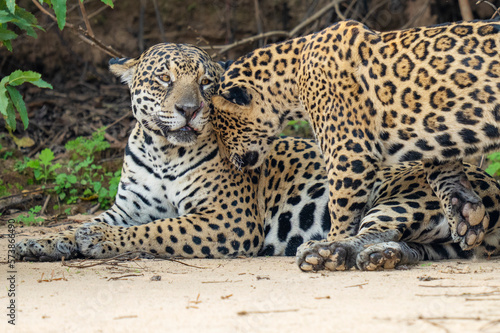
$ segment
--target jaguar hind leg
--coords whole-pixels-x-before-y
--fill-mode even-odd
[[[478,246],[484,239],[485,231],[489,223],[489,216],[481,199],[472,188],[472,186],[464,171],[462,162],[457,161],[445,163],[433,162],[425,163],[424,166],[427,176],[427,180],[433,191],[439,199],[442,209],[446,216],[450,225],[451,235],[454,242],[460,243],[462,249],[467,250]]]
[[[459,244],[454,243],[446,244],[426,244],[399,242],[383,242],[368,247],[359,253],[356,260],[356,266],[361,270],[371,271],[395,268],[402,265],[406,265],[415,264],[423,260],[467,259],[473,257],[474,251],[465,251],[461,249]]]

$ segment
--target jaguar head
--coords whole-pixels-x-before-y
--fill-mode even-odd
[[[273,141],[276,140],[283,127],[283,120],[278,111],[266,102],[261,94],[250,86],[237,85],[227,86],[221,85],[217,95],[213,95],[214,114],[212,118],[213,127],[218,139],[220,149],[229,160],[240,169],[253,169],[259,167],[265,160],[272,146]]]
[[[209,120],[212,107],[211,97],[214,93],[223,69],[221,65],[213,61],[207,53],[194,46],[181,44],[163,43],[149,48],[137,58],[131,59],[127,58],[115,59],[110,60],[110,70],[129,86],[131,94],[131,103],[134,116],[144,129],[166,138],[170,144],[188,146],[194,144],[198,138],[209,135],[212,130]]]

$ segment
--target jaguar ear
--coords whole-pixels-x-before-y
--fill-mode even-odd
[[[112,73],[116,76],[121,78],[122,82],[128,84],[130,87],[138,62],[139,64],[139,58],[133,58],[135,59],[127,58],[112,58],[109,62],[109,68]]]
[[[248,93],[247,89],[245,87],[239,86],[234,86],[225,91],[220,95],[224,98],[230,102],[241,106],[249,106],[251,103],[252,99],[252,95]]]
[[[229,100],[223,95],[213,95],[212,98],[212,102],[215,109],[223,110],[232,112],[236,113],[240,113],[245,111],[249,109],[251,105],[241,105],[237,103],[235,103],[231,100]]]
[[[235,61],[231,60],[226,60],[228,61],[218,61],[217,63],[222,67],[224,71],[228,69],[228,67]]]

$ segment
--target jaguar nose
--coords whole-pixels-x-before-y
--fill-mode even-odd
[[[197,111],[201,109],[202,105],[195,106],[187,105],[180,105],[176,104],[175,107],[176,111],[180,114],[188,121],[189,121],[196,116]]]

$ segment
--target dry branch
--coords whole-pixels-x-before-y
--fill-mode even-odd
[[[218,55],[223,54],[236,47],[259,40],[274,37],[294,38],[306,27],[311,24],[320,19],[321,17],[334,8],[338,16],[343,19],[345,18],[343,14],[340,11],[339,5],[342,0],[334,0],[322,8],[313,15],[303,21],[291,30],[289,31],[283,31],[279,30],[262,33],[243,39],[227,45],[211,46],[205,46],[200,48],[205,49],[210,49],[217,50]]]
[[[93,36],[93,32],[86,30],[78,26],[78,27],[70,23],[66,23],[65,27],[67,27],[72,32],[85,42],[90,45],[97,48],[112,57],[117,57],[122,58],[126,56],[124,55],[110,46],[105,44]],[[57,22],[57,18],[45,8],[36,0],[31,0],[39,9],[43,13],[48,16],[55,22]]]
[[[500,8],[498,8],[493,4],[489,1],[483,0],[478,0],[476,3],[476,5],[479,5],[481,3],[485,3],[492,7],[495,11],[494,13],[490,19],[492,19],[496,17],[496,16],[500,14]]]
[[[84,21],[85,23],[86,28],[88,32],[89,36],[94,37],[96,37],[95,36],[91,27],[89,19],[85,9],[84,5],[82,1],[79,1],[80,10]]]
[[[474,19],[471,7],[470,6],[469,0],[458,0],[460,10],[462,18],[465,21],[471,21]]]

